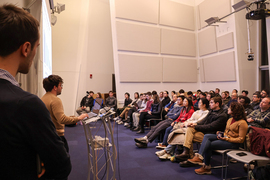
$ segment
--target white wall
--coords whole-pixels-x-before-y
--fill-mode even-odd
[[[96,93],[97,92],[105,93],[111,90],[111,77],[114,71],[113,67],[110,23],[109,8],[109,2],[105,0],[79,0],[75,1],[71,0],[58,0],[57,3],[62,3],[66,5],[66,10],[59,14],[55,14],[57,17],[57,21],[56,25],[52,27],[53,45],[53,74],[59,74],[64,80],[64,88],[61,96],[58,96],[62,99],[66,115],[74,115],[77,107],[80,101],[86,93],[86,91],[92,90]],[[93,74],[93,79],[89,78],[89,73]]]

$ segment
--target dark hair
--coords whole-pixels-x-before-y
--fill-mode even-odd
[[[182,89],[180,89],[179,92],[181,94],[186,92]]]
[[[193,95],[192,91],[188,91],[187,94],[188,95]]]
[[[164,92],[166,92],[169,96],[169,93],[166,89]]]
[[[157,91],[153,90],[152,93],[152,95],[157,95]]]
[[[113,93],[113,91],[109,91],[109,93]],[[90,90],[90,92],[91,92],[91,91]],[[93,91],[92,90],[92,92],[93,92]]]
[[[261,98],[261,94],[259,92],[256,92],[252,94],[257,96],[257,98]]]
[[[199,88],[197,91],[198,94],[198,92],[202,92]]]
[[[94,92],[92,91],[86,91],[87,94],[93,93],[94,95]],[[111,92],[110,90],[109,94]]]
[[[137,92],[133,93],[138,95],[137,96],[139,99],[139,93]],[[135,98],[135,97],[134,96],[134,98]]]
[[[26,42],[30,42],[31,46],[31,50],[33,49],[35,44],[39,38],[39,22],[28,12],[24,10],[23,9],[11,4],[7,4],[0,7],[0,56],[4,57],[11,54],[12,53],[19,49],[21,45],[22,45]]]
[[[175,94],[177,93],[173,90],[174,91],[170,91],[173,92]]]
[[[158,95],[153,95],[153,101],[154,99],[153,103],[156,104],[160,102]]]
[[[250,104],[250,98],[249,98],[245,96],[241,96],[241,98],[239,95],[240,99],[244,99],[245,100],[245,104]]]
[[[265,91],[268,96],[269,94],[269,90],[268,89],[264,89],[261,91]]]
[[[238,92],[238,90],[236,89],[232,89],[236,91],[237,94]]]
[[[146,94],[146,95],[151,96],[152,94],[149,90]]]
[[[220,89],[218,88],[215,89],[219,91],[217,92],[220,92]]]
[[[140,96],[143,96],[144,94],[145,93],[140,93]]]
[[[229,91],[225,91],[225,94],[228,95],[230,94]]]
[[[129,96],[127,97],[130,97],[130,94],[127,92],[124,94]]]
[[[209,107],[209,101],[205,98],[201,98],[203,99],[199,99],[201,100],[203,105],[206,105],[206,109],[210,108]]]
[[[96,93],[99,95],[99,98],[102,98],[101,93],[99,92]]]
[[[185,96],[181,95],[177,96],[179,97],[183,100],[182,101],[185,99]]]
[[[246,116],[244,107],[239,103],[237,102],[233,102],[230,104],[230,108],[232,112],[231,114],[233,118],[237,121],[242,119],[246,120]]]
[[[43,79],[43,88],[44,88],[46,92],[48,92],[53,91],[51,90],[55,87],[54,86],[58,87],[59,83],[63,83],[63,79],[60,76],[56,75],[52,75],[48,76],[49,77]]]
[[[187,114],[192,108],[193,110],[193,104],[191,99],[186,97],[183,99],[187,99],[188,103],[188,108],[187,106],[186,112]],[[183,107],[182,111],[183,113],[183,111],[186,107]]]
[[[214,97],[216,95],[213,93],[207,93],[212,97],[210,99]]]
[[[206,95],[203,91],[201,94],[202,95],[205,97],[206,97]]]
[[[246,90],[242,90],[242,94],[244,92],[247,96],[249,92]]]
[[[214,97],[210,99],[212,100],[216,103],[220,103],[219,104],[220,109],[222,105],[222,101],[221,97],[217,96]]]

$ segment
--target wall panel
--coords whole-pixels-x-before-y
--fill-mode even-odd
[[[236,81],[236,76],[235,57],[234,52],[231,52],[223,54],[208,58],[204,58],[203,61],[204,72],[205,76],[205,80],[206,82],[217,81],[221,82],[224,81]]]
[[[170,58],[163,58],[163,82],[197,82],[197,60],[195,59],[188,59]]]
[[[233,33],[232,32],[225,35],[218,37],[217,38],[217,43],[218,51],[220,51],[232,48],[234,47],[234,42]]]
[[[119,54],[119,70],[120,82],[161,82],[162,80],[162,58],[160,57],[146,56],[128,55],[124,54]]]
[[[160,29],[156,27],[145,26],[141,25],[126,23],[120,22],[116,22],[117,36],[118,50],[134,51],[138,52],[142,52],[159,53],[160,51]]]
[[[194,30],[196,28],[195,27],[194,7],[167,0],[160,0],[160,24],[164,25],[169,26],[186,29],[190,30]]]
[[[162,29],[161,32],[162,33],[161,38],[161,53],[166,54],[178,55],[187,56],[191,56],[195,57],[196,55],[196,40],[195,33],[193,32],[186,32],[171,30],[166,29]]]
[[[210,54],[216,52],[217,52],[216,35],[216,31],[215,27],[209,27],[204,30],[200,31],[198,34],[199,50],[199,54],[200,56]]]
[[[159,1],[157,0],[115,0],[115,9],[116,17],[121,18],[134,20],[157,24],[158,23]]]
[[[230,13],[231,13],[231,5],[230,0],[206,0],[199,4],[199,9],[200,23],[201,27],[199,28],[206,26],[207,24],[205,21],[205,20],[210,18],[211,17],[218,17],[220,18]]]

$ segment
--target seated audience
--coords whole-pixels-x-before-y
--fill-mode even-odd
[[[194,105],[197,101],[197,98],[195,93],[193,96],[192,94],[192,99],[193,107]]]
[[[173,154],[176,147],[176,145],[181,146],[181,149],[183,149],[182,145],[183,145],[185,137],[186,127],[191,123],[196,123],[200,121],[205,118],[208,113],[209,102],[207,99],[203,98],[199,100],[199,106],[200,110],[195,111],[190,118],[183,123],[178,123],[174,125],[173,130],[169,135],[168,139],[168,143],[169,145],[163,150],[156,152],[156,155],[159,156],[160,159],[170,159]]]
[[[231,99],[229,91],[225,91],[226,97],[228,100],[229,102]]]
[[[164,98],[163,95],[163,91],[162,90],[159,94],[159,99],[161,102]]]
[[[215,90],[215,95],[219,95],[220,97],[220,90],[221,89],[217,88]]]
[[[167,128],[166,127],[164,138],[162,143],[158,143],[158,146],[157,144],[156,148],[163,149],[168,145],[167,140],[169,135],[173,128],[174,124],[179,123],[184,123],[187,119],[191,118],[191,117],[194,112],[194,108],[192,102],[192,100],[186,97],[185,98],[183,102],[183,109],[182,109],[180,114],[178,118],[173,122],[170,124],[172,125]]]
[[[237,89],[233,89],[232,91],[232,95],[234,93],[238,94],[238,90]]]
[[[171,97],[173,100],[173,96],[177,94],[176,93],[175,91],[171,91]]]
[[[202,98],[206,98],[206,94],[203,92],[199,94],[199,99],[198,97],[196,104],[195,102],[194,107],[198,108],[198,104],[200,99]]]
[[[252,106],[254,110],[256,110],[260,108],[261,95],[260,92],[257,92],[253,93],[252,101],[251,106]]]
[[[128,127],[132,130],[136,129],[138,127],[139,121],[139,117],[141,112],[146,111],[147,111],[148,108],[150,111],[151,107],[152,99],[151,100],[152,95],[151,97],[151,92],[147,92],[149,93],[144,93],[142,98],[142,102],[140,106],[137,111],[132,113],[133,112],[129,112],[133,114],[131,115],[132,114],[127,115],[130,116],[130,127]],[[148,107],[147,108],[147,103],[148,103]],[[151,101],[149,102],[147,101]]]
[[[237,93],[232,93],[231,98],[232,99],[228,102],[227,106],[229,107],[232,102],[237,102],[238,97]]]
[[[164,91],[163,94],[163,100],[161,101],[162,103],[162,107],[165,107],[171,100],[168,94],[168,91]]]
[[[174,105],[176,104],[177,96],[176,94],[175,94],[172,99],[172,101],[167,104],[164,108],[163,112],[163,116],[165,116],[169,111],[173,109]]]
[[[124,96],[125,96],[124,105],[122,108],[118,108],[116,112],[117,116],[118,115],[115,119],[114,117],[114,120],[120,120],[120,117],[119,116],[124,109],[132,102],[132,99],[130,99],[130,95],[127,91]]]
[[[103,100],[100,92],[99,91],[96,95],[96,97],[93,103],[92,113],[93,112],[97,114],[99,113],[99,111],[103,106]]]
[[[88,113],[90,112],[92,107],[93,107],[94,98],[93,97],[94,92],[92,91],[86,93],[88,94],[81,100],[80,105],[80,106],[76,111],[79,115],[83,113]]]
[[[188,91],[187,93],[187,97],[192,99],[193,94],[192,91]]]
[[[222,104],[223,104],[227,105],[229,101],[229,99],[227,97],[226,92],[222,92],[221,96],[222,100]]]
[[[185,96],[185,91],[182,89],[179,90],[179,95],[181,95]]]
[[[242,90],[242,95],[247,97],[249,92],[246,90]]]
[[[144,126],[145,122],[147,119],[160,118],[162,107],[162,105],[160,101],[159,102],[159,97],[156,95],[154,95],[153,98],[153,103],[151,105],[151,110],[147,112],[143,112],[140,114],[139,121],[139,125],[137,131],[139,132],[137,132],[138,134],[143,133],[144,133]]]
[[[241,95],[238,97],[238,103],[242,104],[245,109],[246,116],[247,115],[249,115],[253,110],[252,106],[250,104],[250,99],[248,97]]]
[[[206,97],[206,98],[209,102],[211,99],[212,98],[215,96],[213,93],[208,93]]]
[[[109,96],[110,97],[106,98],[105,103],[105,107],[115,108],[114,109],[115,112],[117,108],[117,100],[114,96],[112,91],[109,91]]]
[[[269,96],[269,90],[267,89],[263,89],[261,92],[261,99],[262,99]]]
[[[118,117],[119,117],[119,120],[116,122],[119,124],[124,124],[122,123],[127,121],[128,111],[132,108],[138,105],[137,104],[137,103],[139,99],[139,94],[140,93],[136,92],[134,94],[134,100],[129,104],[127,106],[121,113]]]
[[[179,96],[177,99],[177,103],[172,110],[169,111],[167,115],[167,119],[158,123],[157,125],[153,127],[147,135],[141,138],[135,138],[136,146],[141,148],[142,147],[147,147],[147,144],[153,142],[154,139],[158,136],[160,132],[170,126],[171,126],[171,123],[178,118],[183,107],[183,101],[185,97],[183,96]],[[174,96],[176,96],[175,94]]]
[[[230,108],[229,106],[228,113],[233,117],[228,120],[224,134],[222,136],[219,131],[215,134],[207,134],[205,135],[200,148],[199,153],[196,153],[193,159],[189,159],[187,165],[190,163],[191,164],[198,164],[203,165],[200,169],[196,169],[195,172],[198,174],[211,174],[211,167],[210,163],[212,154],[212,151],[216,150],[235,149],[239,149],[241,143],[243,143],[248,129],[248,124],[247,126],[245,111],[243,107],[240,103],[234,102],[232,102]],[[204,165],[203,163],[204,160]]]
[[[221,110],[222,101],[220,97],[213,97],[210,102],[210,107],[211,109],[207,115],[204,119],[197,123],[190,123],[186,131],[185,137],[184,148],[184,152],[179,155],[174,156],[181,161],[187,160],[190,156],[192,154],[193,156],[193,142],[197,142],[201,143],[205,134],[216,134],[217,131],[222,131],[225,129],[227,118],[227,116],[223,110],[222,108]]]
[[[127,115],[127,121],[124,125],[125,127],[130,128],[133,123],[133,119],[132,115],[133,113],[138,111],[138,109],[143,108],[146,106],[146,102],[143,106],[142,108],[142,104],[144,99],[145,99],[145,95],[142,93],[141,93],[137,102],[136,105],[129,109]]]
[[[265,97],[267,98],[263,98],[260,104],[260,109],[255,110],[247,116],[247,121],[250,126],[253,126],[261,128],[270,128],[270,97]]]

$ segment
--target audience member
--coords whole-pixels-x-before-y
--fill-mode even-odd
[[[103,106],[103,100],[100,92],[99,91],[96,95],[96,99],[95,97],[93,104],[92,111],[93,112],[97,114],[99,113],[99,111]]]
[[[261,99],[262,99],[269,96],[269,90],[267,89],[263,89],[261,92]]]
[[[167,104],[164,108],[163,112],[163,116],[165,116],[169,111],[173,109],[175,104],[176,104],[177,99],[177,95],[175,94],[172,99],[172,101]]]
[[[223,104],[227,105],[229,101],[229,100],[226,95],[226,92],[222,92],[221,96],[222,100],[222,104]]]
[[[247,116],[247,121],[249,125],[261,128],[270,128],[270,97],[265,97],[267,98],[263,98],[260,104],[260,109],[255,110]]]
[[[207,115],[204,119],[197,123],[193,123],[189,124],[187,130],[186,130],[184,146],[184,151],[181,155],[174,156],[181,161],[187,160],[187,159],[191,157],[190,154],[193,154],[193,142],[202,142],[205,133],[206,134],[214,134],[218,131],[222,131],[225,129],[227,118],[227,116],[221,108],[222,101],[220,97],[213,97],[210,102],[210,107],[211,109]]]
[[[245,109],[246,116],[247,115],[249,115],[253,110],[252,106],[250,104],[250,99],[246,96],[240,95],[238,98],[238,103],[242,104]]]
[[[175,91],[171,91],[171,97],[173,100],[173,96],[177,94],[176,93]]]
[[[257,92],[253,93],[252,101],[251,106],[252,106],[254,110],[256,110],[260,108],[261,95],[260,92]]]
[[[221,95],[220,94],[220,89],[218,88],[215,89],[215,94]]]
[[[242,90],[242,95],[244,96],[248,96],[248,91],[246,90]]]
[[[39,23],[30,13],[14,5],[8,4],[0,6],[0,87],[0,102],[1,106],[0,119],[0,131],[1,143],[0,154],[1,180],[24,180],[44,178],[52,179],[65,178],[69,175],[71,168],[70,158],[61,139],[57,134],[49,113],[44,104],[38,97],[21,89],[18,82],[14,79],[17,73],[27,74],[32,64],[39,45]],[[41,173],[37,172],[37,168],[41,163],[38,164],[38,156],[44,165]]]
[[[198,97],[196,104],[195,102],[194,107],[198,108],[198,104],[200,99],[202,98],[206,98],[206,95],[203,91],[201,94],[200,92],[199,99]]]
[[[234,93],[238,94],[238,90],[237,89],[233,89],[232,91],[232,95]]]
[[[134,123],[132,124],[130,124],[130,129],[133,130],[137,128],[139,123],[139,119],[140,113],[145,111],[146,112],[151,109],[151,105],[152,101],[151,97],[151,92],[148,92],[143,95],[142,103],[141,105],[136,112],[132,113],[132,119],[130,115],[131,121],[129,121]]]
[[[181,95],[185,96],[184,92],[185,93],[186,92],[182,89],[179,90],[179,95]]]
[[[94,100],[92,96],[93,96],[94,92],[92,91],[86,93],[88,94],[81,100],[80,105],[80,106],[76,111],[79,115],[83,113],[88,113],[90,112],[92,107],[93,107],[93,102]]]
[[[187,93],[187,97],[192,99],[193,94],[192,91],[188,91]]]
[[[196,94],[194,94],[192,95],[192,99],[193,107],[194,105],[197,101],[197,99]]]
[[[140,134],[140,133],[144,133],[144,125],[146,120],[149,119],[156,118],[160,118],[162,107],[162,105],[160,101],[159,102],[159,98],[156,94],[154,97],[153,95],[153,103],[151,105],[151,110],[147,112],[143,112],[140,114],[139,121],[139,126],[138,126],[139,128],[137,133]]]
[[[109,91],[109,96],[110,97],[106,98],[105,103],[105,107],[109,107],[114,109],[115,112],[117,108],[117,100],[114,96],[113,92],[111,91]]]
[[[238,97],[237,93],[232,93],[231,98],[232,99],[228,102],[227,106],[229,107],[232,102],[237,102]]]
[[[168,139],[168,144],[169,144],[164,150],[156,152],[160,159],[170,159],[173,154],[177,144],[178,146],[182,147],[179,149],[183,149],[183,145],[185,137],[186,127],[191,123],[196,123],[200,121],[205,118],[208,113],[209,102],[207,99],[203,98],[199,100],[199,106],[200,110],[195,111],[190,118],[183,123],[178,123],[173,126],[173,131],[169,134]]]
[[[177,99],[177,105],[175,105],[173,109],[169,111],[167,115],[167,119],[158,123],[157,125],[152,128],[151,129],[149,133],[145,136],[141,138],[135,138],[136,146],[141,148],[142,147],[147,147],[147,144],[153,142],[154,139],[158,136],[160,132],[170,126],[171,126],[171,123],[178,118],[183,107],[183,101],[185,97],[183,96],[179,96]],[[174,96],[176,96],[175,94]]]
[[[177,123],[184,123],[187,119],[191,118],[191,117],[194,112],[193,103],[192,105],[192,100],[186,97],[185,98],[183,102],[183,109],[182,109],[180,114],[178,118],[173,122],[170,124],[172,125],[167,128],[166,127],[164,138],[162,143],[157,143],[159,144],[155,147],[157,148],[161,148],[161,149],[165,148],[168,144],[167,142],[168,136],[172,130],[174,125]]]
[[[132,99],[130,99],[130,95],[127,91],[124,95],[125,97],[124,104],[122,108],[118,108],[116,112],[117,116],[114,120],[116,121],[121,119],[120,118],[119,116],[124,109],[132,102]]]
[[[162,103],[162,107],[165,107],[171,100],[168,94],[168,91],[164,91],[163,94],[163,100],[161,101]]]
[[[159,94],[159,99],[161,102],[164,98],[163,95],[163,91],[162,90]]]
[[[228,113],[233,117],[228,120],[226,127],[225,132],[221,134],[219,131],[215,134],[206,134],[203,139],[199,152],[200,153],[196,153],[193,159],[189,159],[188,162],[191,164],[197,164],[203,165],[203,166],[200,168],[195,170],[195,173],[200,174],[211,174],[211,167],[210,163],[213,150],[237,149],[239,149],[241,143],[243,143],[248,129],[248,124],[247,126],[245,111],[242,105],[236,102],[233,102],[228,110]],[[204,161],[204,165],[203,164],[203,160]]]

